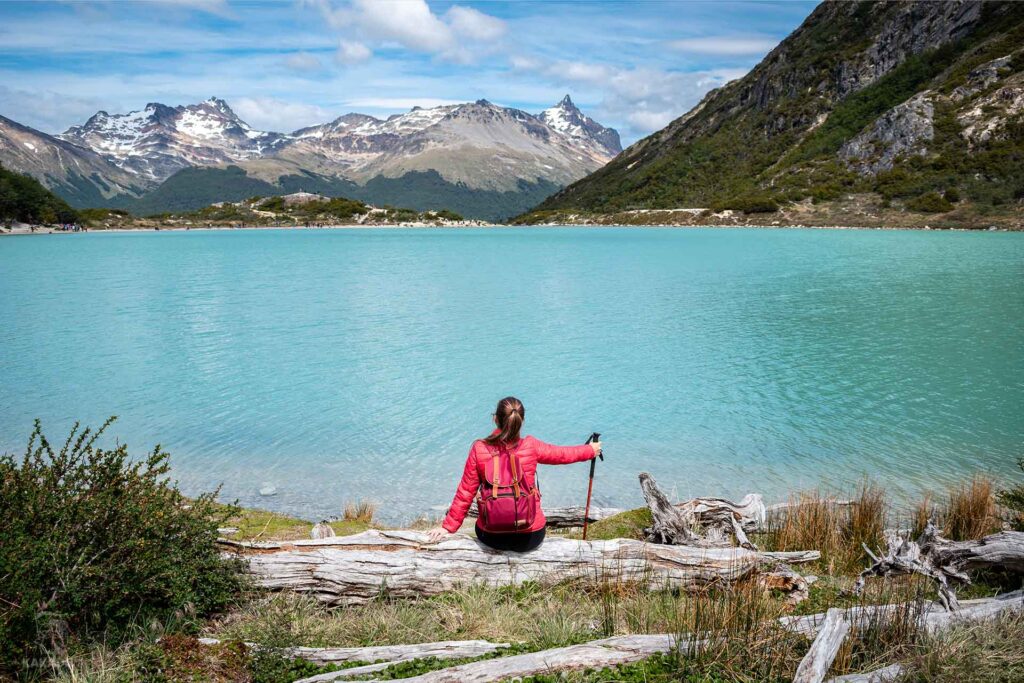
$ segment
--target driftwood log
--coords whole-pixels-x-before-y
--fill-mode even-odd
[[[532,653],[479,661],[447,668],[404,679],[410,683],[476,683],[517,678],[563,670],[597,669],[631,663],[677,649],[684,654],[716,643],[714,635],[704,640],[693,640],[668,634],[617,636],[573,646],[551,649]],[[936,603],[926,603],[922,610],[925,629],[940,630],[958,624],[992,618],[1009,612],[1024,613],[1024,592],[1018,591],[1000,597],[966,601],[961,613],[949,613]],[[815,638],[827,622],[829,613],[779,619],[784,627]],[[880,607],[863,607],[833,610],[845,621],[853,623],[855,618],[873,618],[891,608],[900,606],[887,605]],[[885,679],[851,678],[848,680],[881,683]],[[328,678],[313,678],[295,683],[332,680]]]
[[[650,474],[644,472],[639,475],[640,485],[646,502],[652,513],[653,523],[645,532],[648,541],[661,544],[698,546],[703,547],[727,547],[733,545],[729,537],[734,537],[738,546],[754,551],[758,550],[747,538],[744,528],[744,519],[755,528],[765,520],[765,507],[759,495],[749,494],[741,504],[715,498],[701,498],[678,505],[673,505]]]
[[[967,571],[982,569],[997,569],[1024,575],[1024,532],[1004,531],[977,540],[952,541],[942,537],[938,529],[929,521],[917,540],[911,540],[895,530],[885,530],[887,550],[883,557],[876,554],[865,544],[864,548],[874,563],[861,573],[854,590],[857,594],[862,591],[867,577],[874,576],[887,577],[915,573],[930,577],[937,582],[940,601],[949,609],[956,609],[958,605],[955,587],[972,583]]]
[[[819,560],[818,551],[778,552],[755,552],[741,548],[708,548],[657,545],[635,540],[584,541],[550,537],[539,549],[525,553],[492,550],[473,539],[457,536],[429,546],[425,534],[412,531],[369,531],[350,536],[286,542],[242,542],[221,540],[222,545],[240,552],[257,583],[269,589],[308,593],[329,604],[362,604],[384,593],[398,597],[413,597],[437,594],[470,584],[507,585],[531,581],[550,583],[570,579],[611,580],[642,583],[652,588],[684,588],[732,582],[756,575],[760,568]]]
[[[480,683],[521,678],[557,670],[599,669],[638,661],[673,650],[676,646],[676,638],[668,634],[630,635],[616,636],[582,644],[511,656],[474,662],[430,672],[401,680],[417,683]],[[703,642],[679,642],[679,649],[685,653],[691,648],[703,646]],[[314,683],[333,679],[316,677],[301,680],[295,683]]]
[[[897,680],[903,671],[903,667],[898,664],[894,664],[871,672],[846,675],[830,679],[827,683],[892,683]]]
[[[324,648],[304,647],[292,647],[281,650],[283,656],[307,661],[319,665],[339,664],[353,662],[374,662],[361,666],[351,667],[338,671],[311,677],[308,681],[337,680],[380,671],[394,664],[424,658],[449,659],[478,657],[494,653],[511,645],[507,643],[493,643],[482,640],[465,640],[461,641],[446,641],[412,644],[357,647]],[[198,638],[202,645],[215,645],[223,642],[214,638]],[[246,646],[253,649],[261,649],[259,644],[246,642]]]
[[[845,617],[842,609],[830,609],[826,614],[825,618],[810,649],[800,663],[792,683],[821,683],[837,655],[842,644],[850,630],[850,624]]]

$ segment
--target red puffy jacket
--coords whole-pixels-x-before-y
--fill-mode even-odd
[[[531,436],[526,436],[513,448],[521,467],[528,488],[536,488],[536,472],[538,464],[568,464],[592,459],[595,455],[592,446],[588,444],[573,446],[556,446],[541,441]],[[459,529],[475,496],[484,473],[483,467],[490,462],[498,448],[478,439],[473,444],[468,455],[463,474],[452,504],[442,524],[447,531],[454,533]],[[546,520],[541,509],[529,531],[535,531],[545,527]]]

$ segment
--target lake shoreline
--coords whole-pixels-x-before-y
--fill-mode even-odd
[[[111,233],[202,232],[242,232],[272,230],[285,231],[352,230],[380,230],[387,231],[408,229],[412,230],[427,229],[445,230],[551,228],[610,229],[726,229],[742,229],[746,228],[792,230],[897,231],[999,233],[1024,232],[1024,226],[1018,227],[993,226],[985,228],[914,226],[823,225],[775,224],[752,223],[722,224],[712,223],[702,224],[650,223],[646,224],[580,223],[492,224],[467,225],[395,224],[381,224],[369,225],[356,223],[318,226],[295,226],[291,225],[259,226],[140,227],[94,228],[76,231],[66,231],[50,227],[36,226],[35,231],[27,228],[0,229],[0,237],[43,235],[70,235],[88,233],[106,234]]]

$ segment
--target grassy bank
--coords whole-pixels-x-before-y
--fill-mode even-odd
[[[1024,207],[1020,203],[995,207],[962,201],[956,204],[941,201],[930,204],[908,204],[890,201],[876,194],[851,194],[839,199],[818,202],[808,199],[796,202],[784,202],[751,200],[698,209],[660,209],[599,212],[565,209],[535,211],[516,218],[513,222],[522,225],[631,225],[807,227],[901,228],[908,229],[1024,230]]]
[[[346,647],[474,639],[510,644],[491,657],[543,650],[624,634],[719,634],[718,643],[682,655],[675,651],[614,669],[536,676],[533,681],[687,681],[691,683],[789,681],[811,641],[779,626],[778,618],[859,605],[902,605],[890,617],[859,624],[840,652],[829,675],[868,670],[897,662],[906,666],[905,681],[1012,681],[1024,678],[1024,618],[1008,618],[928,637],[918,626],[923,603],[936,597],[933,582],[916,576],[871,580],[861,596],[851,592],[857,575],[869,560],[861,544],[879,549],[885,527],[915,528],[934,518],[951,538],[977,538],[1009,525],[1024,529],[1024,487],[976,477],[897,509],[881,485],[866,483],[851,492],[799,492],[750,539],[766,550],[819,549],[822,559],[799,570],[817,579],[800,602],[751,580],[694,591],[654,590],[597,571],[592,579],[502,587],[470,586],[422,599],[395,599],[385,591],[368,604],[330,609],[308,596],[266,593],[241,580],[223,580],[235,566],[212,550],[215,535],[247,540],[308,539],[313,523],[269,512],[214,503],[211,497],[184,499],[166,479],[162,451],[133,466],[123,445],[112,451],[96,449],[90,436],[26,461],[7,456],[0,464],[5,572],[32,546],[38,549],[37,570],[3,575],[0,609],[5,675],[15,679],[122,683],[128,681],[283,683],[330,669],[287,657],[289,646]],[[651,514],[641,508],[592,524],[591,538],[642,538]],[[973,585],[959,593],[963,600],[1021,588],[1019,575],[975,574]],[[371,504],[352,504],[330,524],[339,535],[376,527]],[[377,678],[403,678],[460,662],[425,659],[393,665],[372,675]],[[80,574],[73,559],[96,552],[98,535],[115,557]],[[174,579],[173,589],[155,593],[145,585]],[[57,583],[42,569],[46,561],[63,571]],[[201,645],[199,636],[218,638],[219,645]],[[39,612],[33,594],[50,600]],[[133,552],[117,555],[127,538]],[[111,518],[111,506],[127,509]],[[141,550],[150,544],[157,546],[154,555]],[[6,651],[17,641],[19,652]]]

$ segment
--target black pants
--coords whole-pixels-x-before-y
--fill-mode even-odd
[[[536,531],[513,533],[491,533],[483,530],[477,525],[475,529],[477,538],[486,545],[496,550],[508,550],[518,552],[525,552],[533,550],[540,546],[545,537],[546,529],[542,528]]]

